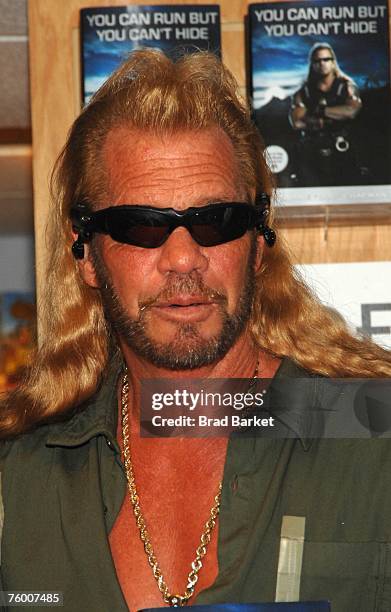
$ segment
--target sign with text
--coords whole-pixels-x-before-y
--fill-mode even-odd
[[[204,49],[220,54],[220,5],[159,5],[154,6],[134,5],[119,7],[86,8],[81,10],[82,87],[82,102],[87,103],[93,94],[128,55],[131,51],[145,47],[157,48],[172,56],[184,52],[193,52]]]
[[[275,174],[280,190],[280,202],[290,205],[381,203],[391,200],[391,151],[388,0],[368,0],[361,2],[354,0],[304,0],[253,4],[249,8],[252,97],[255,120],[265,140],[269,165]]]
[[[391,262],[383,262],[366,262],[344,263],[312,264],[303,265],[297,267],[308,283],[323,302],[336,309],[350,324],[353,329],[368,336],[377,343],[391,350],[391,285],[385,280],[391,278]]]

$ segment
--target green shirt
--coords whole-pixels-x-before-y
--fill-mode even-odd
[[[199,594],[193,603],[204,604],[230,602],[265,602],[277,599],[331,600],[332,612],[391,612],[391,443],[386,439],[311,439],[298,419],[298,438],[270,439],[245,435],[231,437],[226,456],[219,521],[218,559],[220,572],[213,585]],[[4,515],[1,553],[3,590],[60,591],[64,593],[64,612],[119,612],[128,610],[118,582],[107,536],[112,528],[126,495],[126,481],[116,436],[117,413],[116,378],[118,371],[113,369],[96,395],[66,422],[45,426],[12,442],[4,443],[2,454],[2,488]],[[309,375],[285,359],[275,377],[281,380]],[[307,396],[298,400],[298,406],[310,402]]]

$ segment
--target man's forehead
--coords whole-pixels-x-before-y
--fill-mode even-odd
[[[223,149],[234,154],[233,146],[230,139],[224,131],[217,126],[198,130],[178,130],[174,132],[155,132],[151,130],[145,130],[131,129],[125,126],[121,126],[112,129],[107,135],[104,146],[104,157],[106,162],[110,163],[112,155],[124,162],[130,158],[139,158],[143,160],[156,159],[161,159],[163,151],[165,159],[176,159],[179,151],[181,155],[191,155],[198,148],[204,152],[209,151],[211,155],[216,155]]]
[[[103,158],[108,191],[116,201],[122,201],[126,194],[133,191],[142,195],[148,190],[152,192],[156,189],[169,192],[174,188],[191,191],[193,185],[195,190],[201,184],[210,184],[210,190],[227,191],[227,197],[233,197],[238,175],[238,167],[233,146],[229,138],[222,129],[215,127],[199,130],[184,130],[173,133],[155,133],[151,131],[132,130],[126,127],[117,127],[108,134],[103,150]]]
[[[320,57],[332,57],[332,54],[330,50],[326,48],[322,48],[317,50],[316,49],[314,56],[315,58]]]

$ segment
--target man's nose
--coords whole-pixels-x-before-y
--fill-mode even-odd
[[[158,270],[163,274],[170,272],[175,272],[179,274],[188,274],[196,270],[202,273],[208,268],[208,259],[204,253],[204,249],[192,238],[188,230],[183,227],[179,227],[172,232],[161,248],[161,255],[158,262]]]

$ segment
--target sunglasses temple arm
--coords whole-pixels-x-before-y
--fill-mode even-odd
[[[71,209],[72,229],[77,235],[77,239],[73,242],[71,250],[75,258],[79,260],[83,259],[85,254],[84,244],[89,242],[92,239],[94,231],[99,231],[94,226],[93,217],[85,204],[79,204]]]
[[[270,208],[270,196],[265,192],[260,192],[256,197],[255,202],[255,206],[260,209],[260,213],[261,219],[257,226],[258,231],[262,234],[266,243],[268,247],[272,247],[276,240],[276,232],[272,228],[267,225],[266,221],[269,214]]]
[[[268,247],[272,247],[274,244],[276,240],[276,234],[274,230],[268,226],[264,224],[260,230],[260,232],[263,236],[266,243]]]

